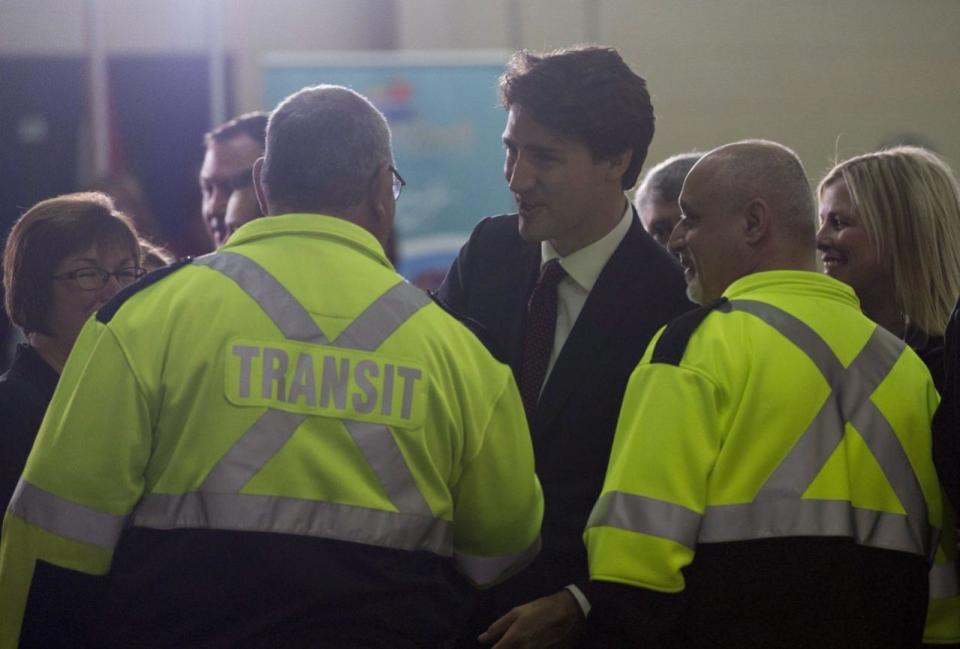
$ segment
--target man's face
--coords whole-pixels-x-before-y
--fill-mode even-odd
[[[261,216],[253,186],[248,185],[234,190],[229,197],[225,213],[224,223],[228,237],[242,225]]]
[[[670,236],[681,216],[681,210],[677,201],[671,202],[663,200],[657,192],[648,192],[639,197],[636,206],[640,220],[646,231],[662,246],[667,247]]]
[[[200,174],[200,182],[202,193],[202,213],[204,221],[217,247],[224,243],[228,235],[225,220],[227,202],[238,177],[251,174],[254,162],[263,154],[263,150],[257,142],[244,133],[223,142],[211,142],[207,148]]]
[[[504,174],[518,205],[520,234],[523,239],[534,242],[549,240],[561,255],[565,256],[604,236],[606,224],[598,218],[597,206],[610,203],[610,192],[622,194],[619,177],[611,178],[609,162],[595,161],[586,146],[580,142],[563,136],[539,123],[521,106],[515,104],[510,109],[503,137],[506,154]]]
[[[679,257],[687,284],[687,295],[694,302],[705,305],[717,300],[730,284],[746,274],[744,264],[748,251],[742,235],[741,218],[730,207],[728,197],[723,195],[724,183],[719,180],[717,160],[705,159],[698,163],[686,178],[679,199],[682,215],[669,240],[668,249]]]

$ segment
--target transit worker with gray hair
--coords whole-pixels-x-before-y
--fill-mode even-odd
[[[802,165],[792,151],[769,141],[747,141],[719,147],[704,156],[686,176],[680,196],[682,216],[670,239],[670,250],[682,260],[690,298],[704,306],[671,322],[655,336],[627,386],[603,489],[586,528],[593,608],[587,619],[587,647],[825,647],[903,648],[920,646],[927,600],[927,577],[942,522],[941,494],[931,456],[930,421],[939,399],[925,365],[903,341],[865,317],[851,288],[817,272],[814,199]]]
[[[494,359],[475,335],[397,275],[383,253],[403,183],[394,166],[386,120],[365,97],[340,86],[316,86],[287,97],[270,116],[265,155],[254,166],[255,187],[267,217],[248,224],[215,253],[153,273],[117,296],[88,321],[76,344],[4,521],[0,560],[0,647],[61,645],[84,640],[97,647],[438,647],[452,631],[462,580],[452,569],[481,586],[497,583],[523,567],[538,551],[542,500],[521,400],[509,367]],[[65,629],[67,612],[82,629]]]

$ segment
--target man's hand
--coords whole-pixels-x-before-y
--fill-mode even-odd
[[[564,649],[574,647],[580,638],[583,630],[585,619],[579,606],[570,591],[564,590],[515,608],[494,622],[478,639],[481,643],[489,644],[499,640],[492,649],[506,649],[549,648]]]

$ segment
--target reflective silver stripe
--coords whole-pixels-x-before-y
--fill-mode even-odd
[[[454,561],[459,571],[466,576],[478,586],[489,586],[506,579],[521,570],[533,560],[541,549],[541,539],[539,534],[535,541],[529,546],[518,552],[512,554],[493,557],[488,557],[458,552],[454,553]]]
[[[21,478],[18,482],[8,508],[9,512],[21,518],[30,524],[59,536],[83,543],[94,545],[112,551],[125,525],[126,516],[113,514],[93,509],[58,496],[33,485]]]
[[[189,528],[280,533],[354,542],[412,551],[422,550],[445,556],[452,556],[453,532],[451,523],[431,516],[419,516],[322,501],[260,495],[193,492],[181,495],[149,494],[142,499],[133,516],[133,525],[157,529]]]
[[[431,302],[426,293],[404,281],[393,286],[372,303],[337,336],[333,344],[339,347],[369,351],[375,350],[406,321],[418,311]]]
[[[359,447],[368,463],[378,477],[387,496],[400,512],[432,516],[432,511],[419,490],[391,431],[382,424],[354,421],[345,421],[344,423],[355,443]]]
[[[429,296],[402,280],[375,300],[341,332],[334,342],[329,342],[303,306],[267,271],[251,259],[235,253],[219,252],[196,260],[230,277],[265,311],[288,339],[367,351],[375,350],[414,314],[430,302]],[[246,431],[209,473],[200,490],[206,494],[238,494],[243,486],[282,448],[306,417],[270,409]],[[384,492],[399,512],[432,517],[432,511],[418,488],[415,480],[391,431],[384,425],[344,420],[344,425],[379,480]],[[331,504],[316,503],[334,508]]]
[[[843,437],[845,426],[834,398],[828,398],[808,428],[761,489],[756,498],[773,497],[801,497]],[[846,370],[823,339],[807,325],[787,312],[756,301],[739,300],[730,303],[730,307],[749,313],[766,322],[806,354],[818,368],[833,391],[841,385]]]
[[[283,446],[306,418],[306,416],[273,409],[268,409],[238,440],[217,463],[209,473],[199,490],[226,493],[238,493]]]
[[[778,528],[779,524],[769,519],[776,507],[791,508],[790,500],[799,499],[822,469],[844,436],[844,422],[849,421],[863,438],[905,510],[908,536],[894,539],[881,535],[876,539],[882,548],[892,544],[899,549],[928,556],[932,547],[926,502],[917,478],[897,435],[870,397],[888,374],[904,349],[903,341],[877,326],[868,341],[848,368],[844,369],[829,347],[812,328],[792,315],[770,304],[749,300],[733,300],[727,309],[747,312],[765,321],[805,353],[820,370],[832,390],[830,395],[810,425],[758,493],[752,506],[757,509],[752,518],[765,529]],[[813,535],[818,524],[843,529],[850,521],[848,504],[842,511],[833,506],[800,506],[801,511],[839,517],[834,521],[807,520]],[[852,529],[852,537],[872,546],[876,530],[868,530],[865,534]],[[705,514],[705,529],[709,518],[719,515],[717,509],[711,507]],[[858,514],[852,520],[861,521]]]
[[[705,512],[698,540],[707,543],[713,543],[794,536],[839,536],[851,538],[863,545],[913,553],[918,553],[911,523],[905,515],[853,507],[848,501],[784,499],[779,501],[769,500],[742,504],[709,506]]]
[[[327,344],[327,338],[298,300],[264,268],[248,257],[227,251],[220,251],[197,258],[193,263],[207,266],[220,272],[235,281],[264,311],[286,337],[295,340],[320,344]]]
[[[935,563],[932,567],[929,574],[929,594],[930,599],[945,599],[960,595],[960,584],[958,584],[957,566],[954,561],[943,563]]]
[[[674,541],[691,549],[695,548],[702,518],[700,514],[688,508],[664,501],[618,491],[609,491],[602,494],[595,505],[587,522],[587,528],[601,526],[613,527],[659,537]]]

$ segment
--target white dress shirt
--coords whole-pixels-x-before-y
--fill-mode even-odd
[[[626,209],[618,224],[602,238],[564,257],[560,256],[548,240],[541,243],[541,272],[544,264],[553,259],[558,259],[561,266],[567,274],[558,286],[557,318],[553,346],[543,385],[547,382],[554,365],[593,287],[606,264],[625,236],[631,224],[632,210],[628,200]]]

